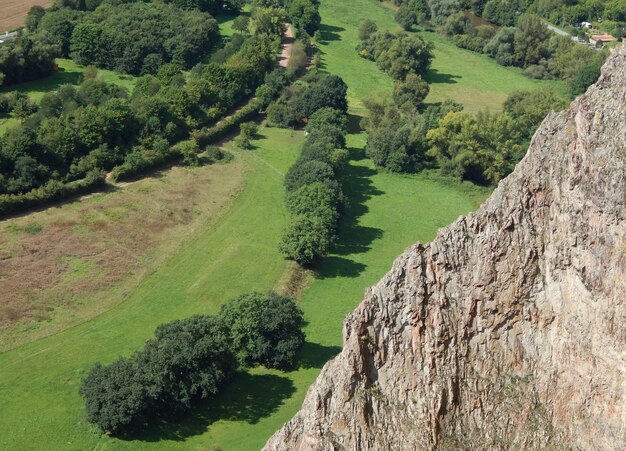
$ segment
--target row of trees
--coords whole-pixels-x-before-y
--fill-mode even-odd
[[[261,35],[248,37],[237,52],[221,65],[213,63],[196,66],[185,80],[179,66],[171,63],[162,66],[155,76],[147,75],[139,79],[131,97],[124,89],[100,80],[94,68],[87,68],[83,82],[77,87],[65,85],[55,92],[46,94],[37,107],[24,96],[12,94],[0,99],[0,108],[11,109],[16,117],[22,117],[24,123],[7,131],[0,139],[0,194],[21,194],[54,180],[67,182],[78,179],[94,169],[111,170],[115,165],[123,164],[129,173],[138,173],[154,159],[163,160],[171,156],[173,143],[188,135],[189,131],[218,119],[239,102],[253,94],[273,65],[277,48],[272,36]]]
[[[268,108],[268,121],[271,125],[290,127],[305,123],[307,138],[298,159],[286,174],[284,183],[286,192],[285,202],[290,215],[290,219],[281,239],[280,250],[286,257],[305,265],[311,265],[322,256],[328,253],[337,235],[337,229],[340,213],[344,200],[339,178],[342,167],[347,163],[348,153],[345,147],[345,135],[347,131],[347,86],[340,77],[316,74],[308,76],[285,89],[278,100]]]
[[[11,85],[27,81],[35,80],[49,75],[55,68],[55,59],[60,53],[60,48],[49,36],[43,35],[41,36],[20,36],[14,39],[9,40],[0,45],[0,85]]]
[[[442,173],[484,185],[494,184],[510,173],[524,154],[532,135],[547,113],[552,110],[560,110],[566,103],[548,88],[535,91],[520,91],[509,96],[504,105],[504,112],[471,114],[462,111],[461,105],[449,101],[439,105],[430,105],[417,111],[405,109],[386,102],[366,101],[370,114],[363,124],[368,132],[367,153],[377,166],[396,172],[410,172],[437,167]]]
[[[242,295],[223,305],[218,316],[196,315],[157,326],[154,338],[145,343],[145,347],[128,358],[120,358],[109,365],[95,364],[81,383],[80,392],[85,401],[88,420],[98,425],[104,433],[122,434],[136,431],[149,425],[160,417],[188,411],[195,401],[209,399],[216,396],[237,369],[261,365],[269,368],[288,369],[295,365],[298,353],[304,342],[302,313],[292,300],[275,294],[250,293]]]

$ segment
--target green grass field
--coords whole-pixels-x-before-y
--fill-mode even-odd
[[[42,79],[23,83],[17,85],[1,87],[0,94],[15,91],[23,92],[29,95],[34,101],[39,102],[45,93],[53,91],[65,84],[79,84],[82,78],[84,67],[77,65],[74,61],[67,59],[57,59],[58,70],[49,76]],[[122,74],[113,71],[102,69],[98,69],[98,75],[107,82],[116,84],[125,88],[132,92],[136,79],[134,76]]]
[[[522,89],[531,89],[547,84],[552,86],[560,93],[564,93],[562,83],[533,80],[522,75],[521,70],[501,66],[487,56],[456,47],[453,43],[433,33],[421,32],[422,37],[435,43],[435,57],[426,78],[430,85],[431,91],[426,101],[436,103],[449,98],[463,103],[467,111],[473,112],[485,109],[496,111],[500,110],[503,102],[510,93]],[[365,19],[374,20],[380,28],[399,32],[400,28],[393,18],[393,11],[387,4],[373,0],[352,0],[348,1],[322,0],[320,11],[324,21],[321,28],[322,37],[323,69],[327,71],[341,76],[349,86],[349,94],[353,111],[358,114],[364,114],[362,99],[369,97],[389,96],[393,87],[393,81],[376,67],[375,63],[359,57],[354,49],[358,43],[358,26]]]
[[[238,376],[230,387],[214,402],[198,408],[180,424],[162,424],[140,437],[124,440],[105,437],[85,421],[82,401],[77,392],[80,379],[96,360],[107,362],[138,349],[159,323],[192,314],[216,312],[220,303],[239,293],[251,290],[265,291],[275,287],[288,266],[276,250],[284,220],[282,174],[293,162],[303,138],[301,133],[284,130],[260,128],[261,138],[254,142],[256,149],[249,152],[234,151],[237,158],[244,159],[247,167],[245,188],[222,219],[213,227],[198,232],[160,268],[146,278],[124,303],[84,324],[0,355],[0,449],[198,449],[215,445],[224,449],[255,450],[299,408],[308,387],[325,361],[340,349],[342,318],[358,304],[365,287],[375,282],[389,267],[393,258],[415,240],[431,240],[436,229],[475,207],[471,199],[457,188],[444,186],[424,177],[376,173],[369,160],[363,158],[364,135],[350,135],[351,152],[354,159],[346,176],[346,191],[352,204],[342,226],[342,246],[324,261],[318,274],[300,301],[308,324],[303,368],[288,373],[260,370]]]

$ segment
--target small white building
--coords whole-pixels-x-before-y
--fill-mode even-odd
[[[588,22],[584,21],[580,23],[581,28],[590,29],[592,26],[592,24]]]

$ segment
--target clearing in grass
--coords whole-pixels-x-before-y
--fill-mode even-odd
[[[361,115],[366,113],[362,100],[368,97],[391,97],[393,80],[380,70],[374,62],[359,57],[355,49],[359,43],[358,28],[362,21],[370,19],[377,23],[379,30],[401,31],[400,27],[393,18],[393,10],[385,3],[373,0],[358,0],[344,1],[322,0],[320,10],[323,20],[320,30],[321,34],[322,69],[342,77],[349,87],[348,93],[352,112]],[[452,42],[434,33],[418,32],[423,38],[434,43],[435,47],[433,63],[425,78],[430,83],[430,94],[426,99],[426,103],[434,103],[449,99],[462,103],[467,111],[472,112],[487,109],[493,112],[501,110],[503,101],[514,91],[531,89],[547,85],[554,87],[559,93],[564,94],[563,83],[556,81],[541,81],[525,77],[520,69],[500,66],[493,59],[455,46]]]

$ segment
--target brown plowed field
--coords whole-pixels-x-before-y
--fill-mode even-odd
[[[0,32],[10,31],[24,24],[25,19],[28,12],[32,6],[39,5],[47,8],[53,2],[50,0],[0,0]]]

